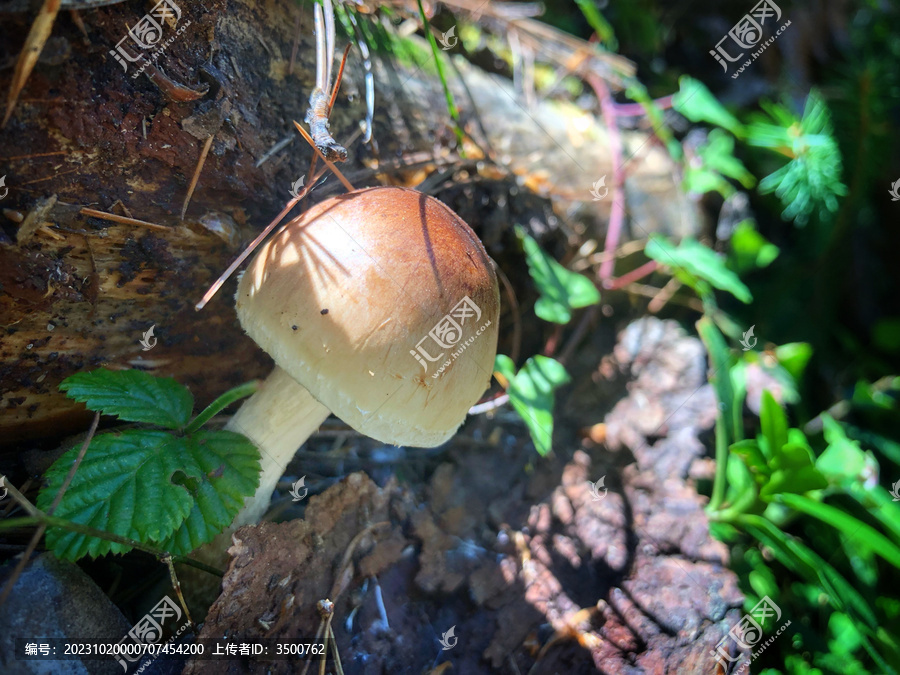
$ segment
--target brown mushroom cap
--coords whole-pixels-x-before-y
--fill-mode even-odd
[[[384,443],[432,447],[448,440],[489,385],[496,351],[499,310],[498,282],[485,248],[465,222],[439,200],[410,189],[383,187],[360,190],[324,201],[295,219],[261,248],[238,284],[236,310],[244,330],[286,371],[319,401],[355,429]]]

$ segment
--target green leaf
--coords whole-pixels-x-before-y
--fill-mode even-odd
[[[183,428],[189,421],[193,405],[193,399],[189,391],[172,378],[158,378],[138,370],[113,371],[103,368],[89,372],[77,373],[63,380],[59,387],[71,398],[84,403],[91,409],[107,415],[114,415],[125,421],[140,422],[173,429]]]
[[[878,620],[874,611],[860,593],[831,565],[803,543],[784,533],[763,517],[754,515],[742,515],[737,518],[738,525],[771,550],[775,557],[790,570],[809,581],[818,585],[826,592],[830,602],[836,609],[850,613],[858,623],[869,629],[869,634],[874,634],[878,627]]]
[[[712,367],[712,373],[709,377],[715,388],[727,436],[726,443],[730,444],[743,439],[743,429],[741,421],[741,409],[744,401],[735,395],[734,385],[730,375],[731,367],[731,356],[723,335],[714,322],[708,316],[704,316],[696,322],[698,332],[708,353]]]
[[[722,195],[726,199],[736,191],[731,184],[726,180],[719,173],[703,167],[697,167],[689,166],[685,169],[683,190],[694,195],[701,195],[711,192],[717,192]]]
[[[703,163],[704,167],[717,173],[738,181],[746,188],[752,188],[756,182],[755,178],[746,168],[741,161],[734,156],[734,138],[719,129],[714,129],[709,134],[706,142],[697,148],[697,153]]]
[[[99,435],[93,439],[62,500],[54,512],[56,516],[136,540],[156,540],[170,535],[188,515],[193,501],[185,489],[171,484],[169,480],[175,471],[183,468],[184,439],[173,437],[170,433],[154,430],[129,430],[124,432]],[[123,553],[130,549],[126,546],[59,529],[50,529],[47,533],[47,545],[59,558],[75,560],[86,555],[94,557],[110,552]],[[81,448],[74,447],[58,459],[47,472],[48,485],[39,494],[37,505],[42,510],[49,508]]]
[[[572,316],[572,310],[596,304],[600,301],[600,293],[592,282],[586,277],[567,269],[543,251],[535,240],[527,234],[521,226],[516,226],[516,233],[522,241],[530,274],[538,288],[541,295],[535,305],[535,312],[538,317],[546,321],[562,324],[568,323]]]
[[[739,300],[745,303],[752,302],[752,295],[747,287],[734,272],[728,269],[723,259],[717,253],[692,238],[684,238],[677,247],[660,235],[653,235],[645,248],[645,254],[662,265],[685,271],[690,276],[704,281],[721,290],[731,293]]]
[[[812,465],[798,469],[780,469],[773,471],[769,479],[760,489],[760,498],[769,502],[776,494],[784,496],[788,493],[796,493],[800,494],[815,490],[827,488],[827,481]]]
[[[767,441],[770,455],[775,459],[782,447],[787,441],[787,421],[783,410],[768,390],[764,390],[761,397],[760,412],[760,422],[763,435]]]
[[[846,614],[839,612],[833,612],[829,618],[828,623],[829,629],[835,639],[829,641],[829,648],[832,653],[839,654],[849,657],[861,646],[861,636],[854,623]]]
[[[524,421],[528,428],[536,449],[544,457],[550,452],[552,446],[554,393],[559,386],[568,383],[571,379],[562,364],[551,358],[539,355],[528,359],[522,369],[516,374],[514,364],[508,356],[498,355],[495,361],[495,369],[509,381],[508,392],[512,406]]]
[[[731,453],[741,458],[747,467],[755,476],[758,482],[762,482],[770,473],[770,469],[766,460],[756,440],[748,439],[732,444],[730,448]]]
[[[848,490],[854,483],[861,483],[868,464],[874,460],[869,460],[866,453],[861,449],[859,443],[848,438],[839,424],[829,414],[822,414],[825,436],[828,445],[816,461],[817,468],[835,485]]]
[[[781,501],[788,506],[820,520],[837,529],[856,544],[866,547],[892,565],[900,570],[900,548],[879,532],[870,526],[839,509],[798,494],[789,494],[785,493],[780,496]]]
[[[820,220],[830,223],[839,205],[839,197],[847,195],[848,189],[841,181],[842,171],[842,154],[834,134],[829,111],[822,97],[815,91],[811,91],[807,100],[802,119],[797,119],[788,106],[769,103],[761,104],[768,116],[756,115],[756,121],[747,127],[747,143],[771,149],[779,155],[792,158],[789,162],[762,180],[758,190],[763,194],[774,192],[785,207],[781,218],[795,221],[798,226],[805,225],[813,213],[817,213]]]
[[[201,479],[197,488],[191,491],[195,502],[186,519],[172,535],[160,543],[162,548],[174,554],[184,555],[210,541],[220,532],[230,524],[243,505],[245,498],[254,494],[259,483],[260,455],[255,446],[243,435],[227,431],[204,432],[193,435],[189,440],[188,449],[196,470]]]
[[[93,439],[70,485],[53,515],[143,542],[170,542],[183,523],[192,530],[187,543],[208,541],[234,517],[245,497],[254,493],[259,479],[259,453],[246,438],[231,432],[202,432],[181,437],[157,430],[129,430],[97,436]],[[130,547],[59,529],[49,529],[46,542],[58,557],[73,560],[83,557],[126,552]],[[48,485],[38,495],[38,508],[49,508],[80,449],[74,447],[53,464],[47,473]],[[182,547],[172,553],[186,553],[192,549]]]
[[[772,467],[776,469],[799,469],[814,465],[814,458],[812,452],[807,443],[785,443],[775,454],[771,463]]]
[[[744,220],[735,227],[730,240],[729,264],[738,273],[746,272],[754,269],[767,267],[776,259],[780,252],[778,247],[768,242],[755,228],[750,220]]]
[[[675,110],[693,122],[704,122],[725,128],[738,137],[743,136],[743,127],[739,121],[724,108],[704,84],[697,80],[686,75],[679,78],[680,90],[673,97],[672,102]]]
[[[774,601],[778,601],[780,593],[778,583],[772,571],[764,562],[760,562],[749,572],[748,579],[749,583],[755,594],[761,598],[767,596],[771,597]]]
[[[812,347],[807,343],[798,342],[800,343],[788,343],[775,348],[775,356],[781,366],[789,373],[796,383],[800,381],[806,366],[812,354]]]
[[[591,0],[575,0],[575,2],[604,47],[612,52],[618,50],[618,43],[615,36],[612,25],[604,18],[597,8],[596,4]]]

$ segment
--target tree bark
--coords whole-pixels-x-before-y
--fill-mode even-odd
[[[242,247],[283,207],[296,180],[307,173],[312,153],[293,128],[292,120],[303,121],[315,77],[311,12],[285,0],[214,0],[180,5],[181,19],[163,26],[163,42],[173,38],[155,65],[136,77],[137,63],[120,64],[112,55],[118,43],[154,3],[123,2],[80,12],[90,42],[62,12],[6,128],[0,131],[0,161],[9,193],[0,206],[0,444],[60,436],[86,424],[87,412],[58,392],[59,381],[75,372],[98,367],[141,368],[188,384],[200,405],[229,387],[268,373],[271,362],[243,334],[232,310],[233,278],[200,313],[192,307]],[[541,102],[527,109],[504,79],[461,63],[466,90],[453,75],[453,87],[466,129],[483,147],[467,147],[472,173],[488,179],[496,173],[524,192],[536,192],[571,214],[574,203],[600,242],[610,202],[591,202],[590,184],[612,170],[602,123],[569,105]],[[349,142],[350,160],[342,168],[357,188],[382,182],[413,185],[436,168],[455,161],[450,151],[455,143],[441,88],[427,54],[417,66],[375,58],[376,96],[374,135],[378,147]],[[697,222],[673,183],[671,161],[645,132],[625,134],[631,165],[627,186],[633,217],[643,229],[676,232]],[[343,87],[331,118],[331,133],[346,143],[365,115],[363,69],[357,51],[352,51]],[[495,255],[512,224],[508,207],[482,204],[452,186],[446,193]],[[4,14],[0,30],[0,63],[17,57],[32,14]],[[154,223],[162,228],[112,222],[81,214],[82,206]],[[179,216],[203,148],[211,134],[213,140],[184,220]],[[299,13],[302,38],[293,74],[288,68]],[[332,178],[313,193],[316,201],[342,189]],[[159,344],[145,352],[139,340],[152,325]],[[0,71],[0,91],[8,89],[12,72]],[[495,163],[477,163],[481,150],[491,153]],[[287,139],[287,145],[265,158],[276,144]]]

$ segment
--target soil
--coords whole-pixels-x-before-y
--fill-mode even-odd
[[[462,673],[715,673],[713,649],[739,617],[742,600],[734,573],[727,569],[727,547],[711,538],[695,482],[709,478],[711,463],[701,436],[713,426],[716,408],[702,345],[673,322],[647,318],[631,324],[599,367],[585,368],[561,403],[554,456],[538,459],[522,426],[506,409],[471,420],[443,453],[397,457],[393,472],[381,464],[391,450],[357,437],[319,455],[306,451],[300,461],[316,494],[308,498],[302,518],[242,528],[233,536],[233,562],[199,636],[312,642],[321,621],[315,605],[327,597],[336,603],[332,625],[345,674],[443,672],[443,663]],[[298,673],[296,661],[192,661],[185,673]],[[335,459],[347,466],[368,465],[332,483],[342,472]],[[451,649],[443,649],[440,640],[452,627]],[[376,579],[386,616],[378,610]],[[604,416],[600,399],[615,404]],[[600,329],[592,340],[601,342],[609,331]],[[588,343],[579,355],[596,350]]]

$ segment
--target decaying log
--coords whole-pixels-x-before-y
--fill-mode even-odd
[[[152,3],[125,2],[81,11],[91,43],[61,14],[49,42],[60,48],[61,58],[39,60],[0,139],[0,166],[9,190],[0,219],[0,443],[62,435],[86,420],[85,410],[58,393],[58,383],[71,373],[104,365],[113,368],[137,367],[172,376],[189,386],[201,405],[231,386],[266,373],[268,359],[244,337],[232,310],[233,279],[200,314],[192,306],[238,251],[287,201],[292,184],[307,171],[312,152],[292,129],[292,120],[303,120],[314,79],[311,14],[302,15],[299,57],[292,75],[288,69],[297,12],[307,12],[288,0],[214,0],[181,4],[180,33],[167,24],[164,38],[175,37],[152,68],[135,78],[136,63],[124,68],[109,54]],[[467,129],[497,161],[480,161],[474,145],[468,155],[472,175],[505,176],[513,186],[543,194],[564,211],[596,226],[585,235],[600,238],[610,201],[591,201],[590,185],[612,169],[602,122],[563,103],[541,103],[528,110],[502,78],[459,63],[468,90],[451,82]],[[354,141],[344,173],[358,187],[384,182],[414,185],[437,167],[459,161],[440,84],[427,65],[404,66],[386,59],[375,59],[376,95],[374,134],[378,149]],[[626,133],[630,216],[641,231],[694,229],[695,218],[675,187],[670,160],[647,133]],[[332,134],[346,143],[364,116],[363,70],[355,51],[331,120]],[[501,245],[491,228],[511,229],[500,204],[452,203],[489,244]],[[0,63],[15,59],[32,17],[5,13],[0,24]],[[202,149],[210,135],[215,136],[183,223],[178,216]],[[130,217],[165,228],[117,223],[81,214],[83,206]],[[153,324],[158,345],[144,352],[139,341]],[[313,193],[317,201],[340,189],[332,179]],[[8,88],[12,70],[0,70],[0,92]],[[175,95],[182,90],[200,93],[197,100]],[[23,232],[22,217],[35,214]],[[488,139],[480,138],[479,117]]]

